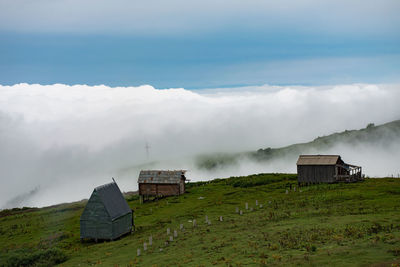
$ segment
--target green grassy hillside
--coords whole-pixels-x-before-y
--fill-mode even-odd
[[[377,147],[385,149],[393,145],[394,142],[398,143],[400,139],[400,120],[399,120],[377,126],[373,124],[369,124],[366,128],[358,130],[347,130],[339,133],[335,133],[330,135],[319,137],[310,142],[292,145],[280,148],[270,148],[260,149],[256,151],[232,154],[216,154],[199,156],[196,163],[199,168],[211,170],[232,165],[236,165],[240,159],[244,157],[257,161],[264,162],[283,158],[295,162],[299,154],[316,153],[328,150],[336,145],[347,145],[353,148],[359,146]]]
[[[79,239],[79,217],[86,202],[79,202],[38,209],[23,209],[5,210],[0,213],[0,266],[21,266],[25,265],[44,266],[58,263],[62,266],[210,266],[280,265],[349,266],[389,266],[400,263],[400,179],[367,179],[363,182],[350,184],[315,185],[294,190],[296,183],[296,174],[261,174],[244,177],[237,177],[188,184],[188,193],[178,197],[170,197],[154,202],[140,204],[136,196],[129,196],[128,203],[135,210],[137,231],[116,241],[97,243],[81,243]],[[167,228],[177,230],[178,236],[168,243]],[[153,245],[143,252],[143,242],[147,241],[149,236],[153,236]],[[236,213],[236,206],[243,210],[243,215]],[[204,223],[206,214],[212,224]],[[180,230],[180,224],[184,225],[184,231]],[[139,247],[142,255],[136,255]],[[194,218],[198,226],[193,227]],[[218,220],[220,215],[223,219],[222,223]],[[247,202],[249,209],[244,209]]]

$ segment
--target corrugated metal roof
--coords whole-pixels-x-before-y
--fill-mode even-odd
[[[340,156],[338,155],[300,155],[298,161],[297,160],[297,165],[333,165],[337,164],[337,163],[340,158]]]
[[[166,184],[179,184],[181,180],[182,176],[185,180],[186,179],[184,175],[186,171],[187,170],[175,170],[171,171],[167,170],[168,171],[162,170],[142,170],[139,175],[138,182],[139,183],[154,183],[161,184],[159,183]]]
[[[106,209],[112,220],[113,220],[127,214],[132,212],[121,192],[119,188],[115,182],[111,182],[113,183],[106,184],[95,188],[94,190],[98,193]]]

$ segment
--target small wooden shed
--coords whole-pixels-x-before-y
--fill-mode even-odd
[[[127,233],[131,232],[133,224],[133,215],[131,210],[121,192],[118,185],[114,182],[97,187],[93,191],[80,218],[80,239],[88,238],[98,240],[113,240]]]
[[[353,182],[357,181],[362,180],[361,167],[354,165],[348,164],[343,161],[339,155],[300,155],[297,162],[297,166],[298,182],[301,184],[326,183],[334,183],[342,181],[347,182]]]
[[[166,170],[142,170],[139,175],[138,181],[139,187],[139,194],[142,200],[147,200],[150,196],[158,198],[159,197],[179,195],[185,193],[185,184],[186,178],[185,176],[186,170],[172,170],[174,171]]]

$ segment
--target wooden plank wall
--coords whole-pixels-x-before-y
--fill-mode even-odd
[[[336,181],[335,176],[334,178],[335,172],[335,166],[333,165],[299,165],[297,166],[298,178],[298,182],[301,183],[332,183]]]
[[[181,185],[179,184],[147,184],[141,183],[143,184],[139,184],[139,194],[141,195],[156,196],[168,196],[179,195],[180,193],[180,189]]]
[[[186,193],[185,192],[185,181],[182,179],[181,178],[180,185],[180,194]]]
[[[125,215],[120,217],[112,222],[112,239],[115,239],[125,234],[130,232],[132,228],[132,213],[129,213]]]
[[[80,238],[108,239],[112,239],[112,226],[111,219],[108,214],[102,202],[96,192],[93,192],[81,216],[80,221]]]

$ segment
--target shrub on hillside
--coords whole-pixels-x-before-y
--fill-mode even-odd
[[[273,173],[271,174],[262,174],[252,175],[244,177],[232,177],[228,179],[227,179],[226,183],[233,186],[234,187],[239,187],[244,188],[257,186],[286,181],[294,181],[297,179],[297,175],[293,174],[281,174]]]
[[[42,266],[52,266],[66,261],[67,257],[64,252],[58,249],[52,248],[54,249],[40,250],[32,253],[26,252],[28,251],[15,252],[11,255],[9,257],[5,265],[5,266],[9,267],[20,266],[33,266],[37,267]]]
[[[209,184],[222,184],[229,185],[235,187],[239,187],[244,188],[258,186],[263,185],[280,182],[290,182],[297,181],[297,174],[288,174],[270,173],[265,174],[256,174],[248,176],[232,177],[224,179],[216,179],[209,181],[192,182],[187,184],[186,187],[188,189],[194,187],[203,186]]]

